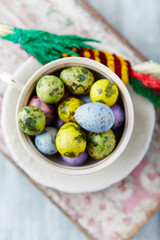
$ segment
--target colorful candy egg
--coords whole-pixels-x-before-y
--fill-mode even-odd
[[[116,139],[114,134],[112,130],[108,130],[108,131],[101,133],[91,133],[91,131],[88,135],[88,139],[87,150],[90,156],[94,159],[102,159],[106,157],[112,152],[115,147],[116,143]]]
[[[43,76],[38,82],[36,86],[36,92],[39,98],[44,102],[51,104],[58,102],[63,97],[64,93],[64,86],[62,81],[57,77],[53,75],[45,75],[47,76]]]
[[[88,156],[87,152],[85,150],[84,152],[79,155],[79,156],[72,158],[71,158],[61,155],[61,158],[68,164],[72,166],[77,166],[81,165],[87,160]]]
[[[60,75],[60,79],[62,80],[66,87],[68,91],[74,94],[80,95],[82,94],[86,95],[85,94],[89,93],[91,87],[94,81],[94,77],[91,71],[83,67],[76,66],[74,67],[70,67],[63,70]]]
[[[114,124],[112,128],[113,129],[115,130],[116,129],[123,125],[125,117],[124,110],[120,105],[116,103],[117,104],[114,104],[111,108],[114,114],[115,119]]]
[[[77,109],[74,116],[76,121],[81,127],[90,132],[97,132],[95,133],[105,132],[111,128],[113,126],[114,122],[114,115],[111,109],[106,105],[101,103],[95,102],[96,103],[91,102],[93,103],[88,103],[81,106]]]
[[[53,106],[44,102],[39,98],[36,96],[35,96],[30,100],[29,105],[30,105],[38,107],[44,114],[46,118],[46,126],[51,125],[53,123],[54,117],[54,110]]]
[[[86,137],[85,132],[75,123],[71,122],[63,125],[58,132],[56,139],[56,146],[60,154],[70,158],[76,157],[78,156],[85,151],[86,145]]]
[[[18,125],[21,130],[25,133],[29,135],[35,135],[39,134],[44,130],[46,123],[46,119],[44,114],[40,109],[35,106],[25,106],[19,111],[18,116]]]
[[[112,106],[117,100],[119,93],[118,89],[115,83],[107,79],[103,79],[96,81],[92,86],[90,92],[90,97],[93,102],[99,102],[109,105],[107,106]]]
[[[76,109],[84,103],[79,99],[77,98],[68,98],[64,100],[58,107],[58,113],[59,117],[64,123],[71,122],[76,122],[74,116]]]
[[[56,128],[52,127],[46,127],[43,132],[35,137],[35,145],[40,152],[47,155],[52,155],[58,152],[57,151],[57,150],[55,142],[56,137],[58,130]]]

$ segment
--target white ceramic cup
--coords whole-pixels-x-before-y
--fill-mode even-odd
[[[65,174],[77,175],[90,174],[100,170],[108,166],[117,160],[127,146],[131,136],[133,128],[134,122],[134,113],[132,101],[129,93],[126,87],[123,83],[121,79],[112,71],[108,68],[102,64],[96,61],[90,59],[78,57],[70,57],[66,58],[63,58],[49,63],[42,67],[32,75],[22,89],[18,100],[16,112],[16,122],[18,134],[21,141],[23,145],[28,152],[33,158],[35,160],[53,170]],[[59,74],[61,70],[71,66],[80,66],[85,67],[89,69],[93,72],[97,79],[102,79],[106,78],[113,81],[119,89],[120,94],[123,102],[125,114],[125,124],[123,133],[121,138],[118,144],[111,154],[107,157],[101,160],[95,160],[89,159],[84,165],[80,166],[69,166],[62,160],[58,154],[51,156],[46,156],[40,153],[35,147],[31,137],[25,134],[19,129],[18,125],[17,116],[20,109],[28,104],[28,102],[32,93],[35,88],[37,81],[43,76],[49,74]]]

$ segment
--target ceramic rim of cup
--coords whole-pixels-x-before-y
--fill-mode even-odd
[[[122,153],[126,147],[130,139],[132,133],[134,122],[134,113],[132,101],[129,93],[126,87],[120,78],[112,71],[104,65],[100,63],[90,59],[79,57],[69,57],[56,60],[45,65],[38,70],[33,74],[25,85],[20,94],[17,105],[16,112],[16,123],[18,134],[23,145],[30,155],[36,160],[47,166],[52,169],[60,173],[66,174],[77,175],[75,176],[86,174],[90,174],[94,172],[98,171],[108,166],[118,159],[118,158]],[[50,160],[45,156],[38,151],[31,140],[30,136],[23,133],[19,128],[17,122],[18,111],[24,106],[26,106],[33,90],[35,87],[37,82],[42,76],[53,73],[58,70],[66,68],[72,66],[80,66],[85,67],[92,71],[94,71],[106,78],[115,82],[118,88],[123,102],[125,114],[125,123],[123,133],[120,140],[118,144],[111,154],[105,158],[97,161],[92,164],[84,166],[73,166],[58,164]]]

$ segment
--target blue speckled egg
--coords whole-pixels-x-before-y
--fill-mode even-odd
[[[58,152],[57,151],[57,150],[55,142],[56,137],[58,130],[56,128],[52,127],[46,127],[43,132],[35,137],[35,145],[40,152],[46,155],[52,155]]]
[[[90,132],[100,133],[108,130],[113,126],[114,122],[114,116],[113,112],[110,107],[102,103],[96,102],[91,102],[93,103],[88,103],[80,106],[76,111],[74,116],[76,121],[81,127]]]
[[[85,103],[88,103],[92,102],[91,99],[89,95],[80,95],[78,98]]]
[[[118,128],[123,125],[125,117],[124,110],[120,105],[116,103],[117,104],[114,104],[111,108],[114,114],[115,119],[114,124],[112,128],[114,130]]]
[[[72,166],[77,166],[81,165],[87,160],[88,156],[87,152],[85,150],[84,152],[79,155],[80,156],[74,157],[72,158],[61,155],[61,158],[68,164]]]

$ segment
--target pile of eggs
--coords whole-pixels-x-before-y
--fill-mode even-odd
[[[31,97],[27,105],[20,110],[18,114],[18,126],[24,133],[34,137],[34,143],[37,149],[43,154],[48,155],[52,155],[58,152],[66,163],[73,166],[81,165],[88,160],[88,154],[92,159],[99,160],[109,156],[116,146],[123,132],[125,117],[124,110],[118,88],[115,83],[107,79],[96,79],[93,73],[88,69],[78,66],[74,66],[62,70],[58,76],[52,75],[45,75],[36,83],[36,95]]]

